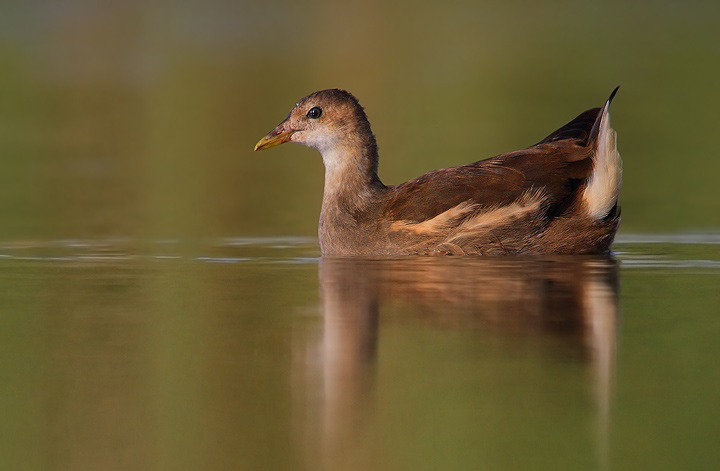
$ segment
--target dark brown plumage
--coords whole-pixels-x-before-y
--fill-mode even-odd
[[[462,166],[437,170],[396,186],[384,186],[377,175],[378,157],[376,141],[364,111],[355,97],[346,91],[333,89],[313,93],[299,101],[286,119],[257,144],[256,151],[290,141],[320,150],[325,166],[325,187],[319,227],[319,236],[323,256],[392,256],[418,254],[594,254],[608,252],[620,220],[617,199],[621,183],[621,161],[615,145],[615,133],[610,126],[608,108],[617,88],[603,107],[588,110],[535,145],[528,148]]]

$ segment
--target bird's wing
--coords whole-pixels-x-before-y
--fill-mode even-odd
[[[437,170],[391,188],[385,211],[387,217],[391,220],[401,220],[418,222],[430,219],[462,203],[494,205],[512,201],[518,197],[525,183],[525,176],[515,169],[503,166],[491,159],[472,164]]]
[[[598,109],[586,111],[539,143],[524,150],[508,153],[467,165],[437,170],[391,188],[386,200],[385,215],[391,220],[419,222],[431,219],[461,204],[478,208],[494,208],[509,204],[530,192],[541,193],[548,208],[559,214],[558,204],[564,209],[570,206],[580,185],[589,177],[592,171],[592,148],[585,144],[597,115]]]

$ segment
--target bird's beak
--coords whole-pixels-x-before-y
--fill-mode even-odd
[[[256,145],[254,149],[256,151],[265,149],[279,145],[290,140],[292,135],[297,131],[290,129],[288,120],[287,119],[281,123],[267,135],[260,140]]]

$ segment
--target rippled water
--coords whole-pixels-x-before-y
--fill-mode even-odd
[[[715,441],[719,435],[718,370],[720,239],[717,234],[625,235],[618,240],[615,257],[575,257],[514,259],[414,258],[391,260],[320,259],[314,238],[243,238],[193,241],[71,240],[47,242],[17,241],[0,244],[0,315],[4,324],[1,346],[3,469],[494,469],[709,469],[720,460]]]

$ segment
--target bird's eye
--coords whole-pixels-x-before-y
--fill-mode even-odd
[[[320,117],[322,113],[322,109],[321,108],[316,106],[312,108],[308,111],[306,116],[311,119],[316,119]]]

